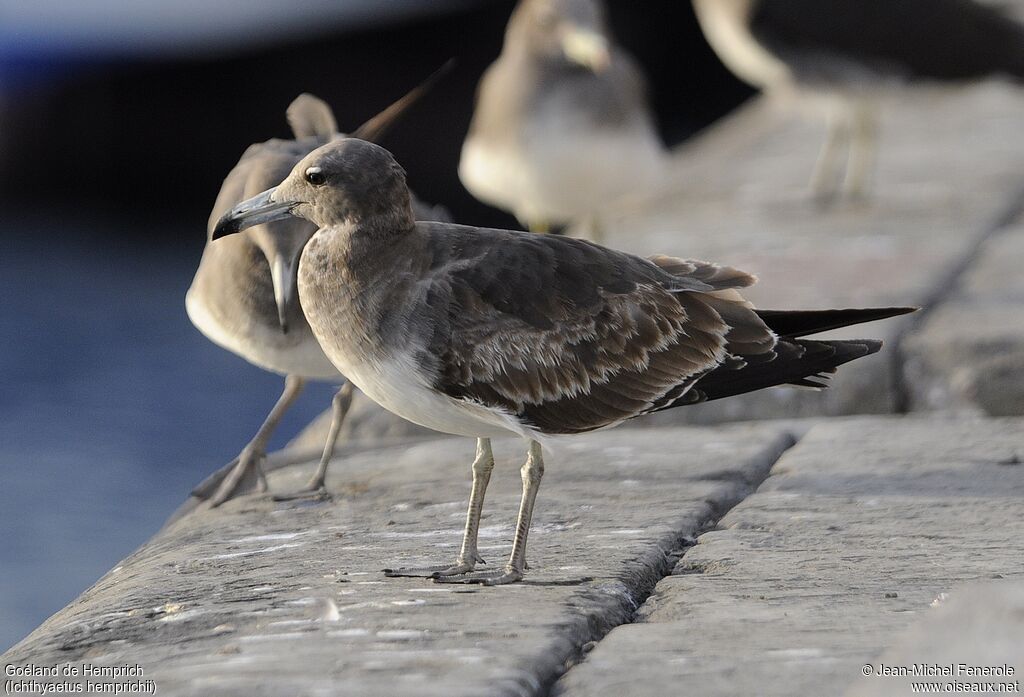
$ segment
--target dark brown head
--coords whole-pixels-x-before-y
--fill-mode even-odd
[[[212,235],[214,239],[243,230],[252,226],[292,216],[306,219],[319,227],[344,226],[381,230],[407,230],[414,222],[404,170],[387,150],[374,144],[354,138],[346,138],[333,141],[313,151],[298,163],[280,185],[235,206],[219,220]]]

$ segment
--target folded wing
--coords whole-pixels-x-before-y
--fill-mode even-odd
[[[604,427],[672,405],[700,378],[720,366],[739,361],[735,353],[770,359],[775,336],[736,290],[753,282],[750,276],[734,269],[664,257],[646,260],[580,241],[548,236],[509,235],[501,241],[478,233],[457,239],[432,280],[434,303],[442,296],[450,298],[431,353],[438,358],[436,387],[449,395],[503,410],[544,433],[577,433]]]

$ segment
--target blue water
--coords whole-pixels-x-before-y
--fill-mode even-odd
[[[152,535],[198,481],[235,455],[253,433],[281,391],[282,378],[260,370],[211,344],[189,324],[182,302],[201,252],[203,228],[183,225],[177,233],[181,243],[155,242],[148,232],[110,221],[77,222],[55,215],[49,221],[0,221],[0,464],[0,651],[15,643]],[[310,387],[282,425],[272,445],[279,446],[330,403],[330,386]]]

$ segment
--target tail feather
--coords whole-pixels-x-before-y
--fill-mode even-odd
[[[425,95],[431,91],[454,67],[455,59],[449,60],[417,86],[373,117],[364,123],[350,135],[357,138],[371,142],[379,142],[385,133],[416,103]]]
[[[883,342],[876,340],[848,340],[830,341],[798,340],[792,341],[784,339],[777,344],[775,359],[766,362],[750,363],[741,368],[722,366],[701,377],[683,397],[666,408],[719,399],[779,385],[790,385],[820,389],[826,387],[829,378],[839,366],[859,358],[878,352]]]
[[[879,320],[914,312],[918,308],[908,307],[795,311],[756,310],[757,314],[776,335],[783,338],[798,338],[848,326]]]

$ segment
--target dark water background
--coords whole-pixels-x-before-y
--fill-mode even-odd
[[[258,369],[209,342],[188,322],[183,299],[202,250],[203,228],[182,224],[177,245],[171,235],[135,230],[124,221],[83,221],[49,212],[46,219],[0,220],[0,377],[0,650],[6,649],[54,613],[154,533],[200,479],[235,455],[252,435],[279,394],[283,379]],[[330,403],[331,386],[312,384],[285,420],[272,445],[279,446]]]

